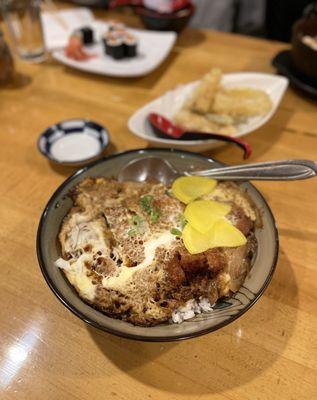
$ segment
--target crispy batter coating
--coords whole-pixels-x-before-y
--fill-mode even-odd
[[[188,99],[184,103],[181,109],[174,115],[173,119],[174,123],[186,130],[217,133],[227,135],[234,135],[237,131],[237,124],[244,122],[250,117],[266,115],[271,109],[272,105],[269,95],[262,90],[250,88],[225,88],[221,86],[221,80],[222,74],[220,69],[213,69],[204,76],[199,84]]]

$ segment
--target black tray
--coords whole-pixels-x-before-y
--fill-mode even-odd
[[[290,50],[285,50],[280,52],[274,57],[272,61],[272,65],[277,69],[279,73],[285,76],[289,79],[292,86],[311,98],[317,100],[317,83],[313,81],[309,78],[302,74],[294,67],[292,59]]]

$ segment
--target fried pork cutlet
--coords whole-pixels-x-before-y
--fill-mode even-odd
[[[191,255],[184,246],[182,239],[170,232],[173,228],[182,230],[182,214],[185,206],[170,194],[164,184],[126,182],[122,183],[107,178],[86,179],[78,185],[72,193],[74,206],[64,220],[60,231],[59,238],[62,248],[62,257],[56,263],[63,271],[82,299],[107,315],[127,321],[137,325],[150,326],[167,321],[171,318],[173,311],[191,299],[207,298],[212,305],[219,298],[230,295],[239,289],[249,271],[251,259],[256,247],[256,241],[254,235],[255,211],[250,202],[237,185],[230,183],[219,183],[215,191],[205,197],[226,202],[232,205],[230,213],[227,217],[247,238],[246,245],[234,248],[214,248],[199,254]]]

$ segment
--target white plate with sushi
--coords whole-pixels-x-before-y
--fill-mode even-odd
[[[235,137],[242,137],[263,126],[275,113],[288,85],[288,78],[270,74],[245,72],[224,74],[214,69],[204,76],[202,80],[178,86],[174,89],[167,92],[162,96],[154,100],[138,110],[129,118],[128,125],[130,131],[137,136],[148,141],[152,145],[163,147],[171,147],[188,150],[203,151],[220,146],[220,142],[212,139],[206,140],[187,140],[163,138],[156,135],[148,120],[149,113],[156,113],[162,115],[187,131],[196,131],[218,133]],[[212,110],[204,116],[199,107],[204,107],[204,101],[199,102],[199,91],[204,81],[214,85],[214,76],[215,70],[218,81],[217,95],[212,102],[217,110]],[[198,112],[192,110],[196,98]],[[208,94],[213,90],[210,86],[206,88]]]
[[[91,73],[116,77],[136,77],[148,74],[158,67],[167,57],[171,51],[176,40],[177,36],[175,32],[158,32],[132,29],[126,28],[127,32],[135,37],[137,41],[137,53],[135,57],[126,57],[118,60],[109,55],[105,54],[105,47],[102,38],[109,29],[110,25],[107,23],[99,21],[93,21],[88,26],[93,29],[95,38],[94,44],[88,46],[84,46],[85,53],[93,57],[80,61],[76,60],[67,56],[64,49],[59,49],[52,52],[52,56],[60,62],[72,68]]]

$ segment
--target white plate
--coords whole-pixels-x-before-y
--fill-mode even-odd
[[[68,66],[82,71],[104,75],[115,77],[136,77],[145,75],[151,72],[155,69],[163,62],[170,52],[178,35],[174,32],[157,32],[131,29],[127,29],[137,37],[139,43],[138,48],[138,53],[137,57],[131,58],[125,58],[121,60],[115,60],[111,57],[104,54],[104,49],[101,40],[102,35],[108,30],[108,24],[100,21],[95,21],[89,24],[93,29],[96,35],[96,45],[85,47],[85,51],[90,54],[96,54],[96,57],[86,61],[76,61],[65,56],[63,49],[56,50],[52,54],[55,59]]]
[[[137,136],[148,141],[152,144],[162,147],[171,147],[190,150],[203,151],[220,146],[222,143],[212,140],[194,140],[190,141],[163,139],[156,136],[147,119],[147,117],[152,111],[161,114],[171,120],[173,116],[181,107],[184,101],[197,85],[200,81],[195,81],[186,85],[178,86],[176,89],[169,91],[162,96],[151,102],[135,112],[129,120],[128,125],[129,129]],[[257,129],[263,125],[273,116],[279,104],[288,85],[288,79],[284,77],[269,74],[257,73],[231,73],[223,75],[222,84],[226,87],[247,87],[264,90],[270,96],[272,103],[272,108],[268,115],[250,118],[247,123],[238,125],[238,130],[234,137],[241,137]]]

